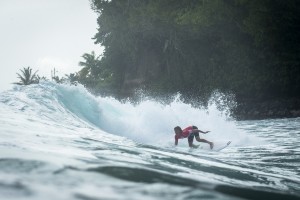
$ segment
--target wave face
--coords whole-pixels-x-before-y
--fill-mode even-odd
[[[122,103],[112,98],[94,97],[83,86],[58,85],[47,81],[37,85],[17,86],[0,94],[0,199],[81,199],[85,200],[98,199],[300,199],[300,119],[288,119],[238,122],[226,119],[213,102],[206,111],[195,108],[176,99],[168,106],[151,100],[144,101],[137,105]],[[173,127],[195,125],[201,130],[211,132],[201,137],[215,142],[216,148],[221,148],[228,140],[233,141],[228,147],[220,151],[210,151],[207,144],[201,144],[199,149],[188,149],[186,140],[180,140],[178,148],[173,146],[174,138]]]

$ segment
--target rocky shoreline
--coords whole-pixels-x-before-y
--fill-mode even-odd
[[[248,101],[243,103],[238,104],[238,105],[233,111],[233,117],[237,119],[238,120],[256,120],[265,119],[286,118],[293,118],[300,117],[300,99],[285,99],[283,100],[272,100],[261,102]]]

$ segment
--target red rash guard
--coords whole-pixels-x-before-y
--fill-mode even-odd
[[[193,131],[193,127],[191,126],[188,127],[184,129],[183,130],[181,134],[176,134],[175,136],[175,140],[178,141],[178,139],[181,139],[189,137],[190,135]]]

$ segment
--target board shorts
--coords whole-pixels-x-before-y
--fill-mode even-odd
[[[191,133],[189,137],[188,138],[188,142],[191,143],[193,142],[194,137],[199,137],[199,132],[195,133]],[[199,129],[195,126],[192,126],[194,130],[195,129]]]

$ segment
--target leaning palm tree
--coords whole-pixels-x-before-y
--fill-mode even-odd
[[[21,74],[17,73],[18,77],[20,80],[21,81],[13,84],[22,85],[27,85],[34,84],[39,82],[36,74],[37,72],[36,70],[36,72],[32,74],[32,69],[29,67],[25,68],[24,67],[22,71],[22,69],[19,71],[23,72]]]

